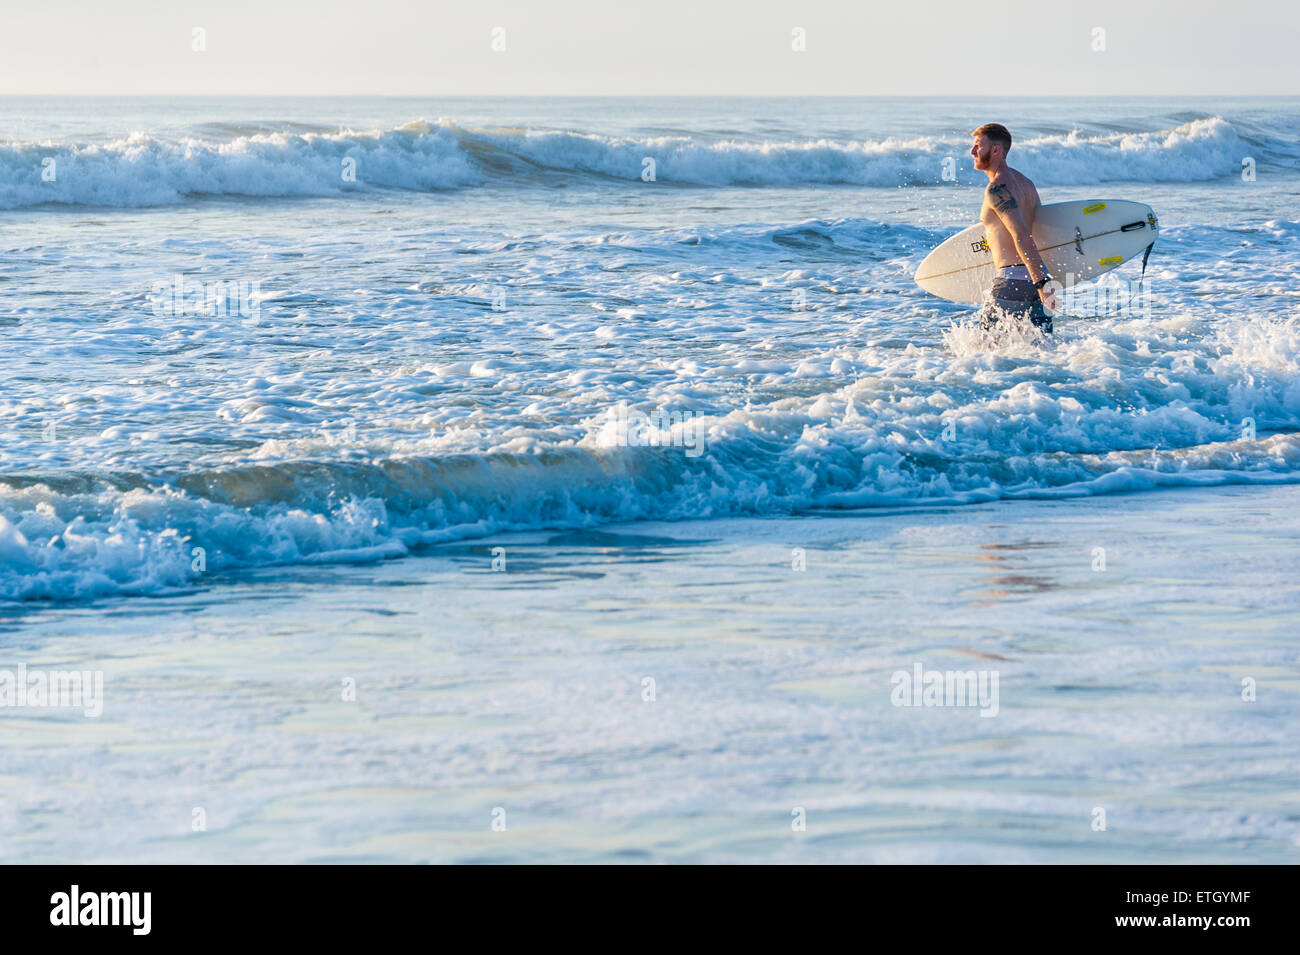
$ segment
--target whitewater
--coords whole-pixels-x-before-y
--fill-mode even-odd
[[[1142,289],[1154,307],[1141,314],[1070,301],[1054,341],[987,348],[969,333],[964,310],[917,290],[910,275],[923,253],[975,216],[979,194],[961,126],[917,120],[904,103],[874,104],[873,128],[849,130],[848,115],[863,104],[831,102],[782,121],[740,115],[720,127],[706,109],[656,101],[629,113],[577,102],[500,122],[510,104],[468,104],[465,118],[406,119],[417,103],[361,101],[353,111],[377,122],[366,130],[307,118],[319,103],[239,104],[202,123],[163,103],[141,100],[130,113],[83,116],[53,133],[9,103],[0,158],[9,357],[0,398],[0,598],[19,600],[162,593],[251,567],[403,557],[435,543],[511,530],[903,504],[927,505],[1213,484],[1293,482],[1300,448],[1296,142],[1288,103],[1123,111],[1090,128],[1051,122],[1051,103],[1029,102],[1014,159],[1051,201],[1116,195],[1152,203],[1164,227]],[[610,440],[607,423],[618,412],[689,414],[708,442],[704,456]]]
[[[646,158],[654,159],[656,181],[689,185],[795,186],[841,184],[875,187],[937,185],[947,181],[969,185],[983,178],[966,164],[959,175],[943,176],[943,159],[963,153],[960,137],[927,135],[866,140],[731,138],[672,135],[611,136],[567,130],[467,128],[446,117],[434,121],[414,120],[393,129],[314,131],[297,129],[272,132],[235,124],[173,138],[140,131],[104,142],[9,142],[0,148],[0,209],[55,204],[124,208],[170,204],[207,196],[279,197],[328,196],[387,189],[426,191],[555,181],[642,180]],[[1268,134],[1249,141],[1220,116],[1211,116],[1152,131],[1084,133],[1076,127],[1063,134],[1037,136],[1018,144],[1017,159],[1041,186],[1082,185],[1114,181],[1201,182],[1217,179],[1246,155],[1283,166],[1298,159],[1294,141]],[[53,177],[32,177],[32,167],[55,170]]]

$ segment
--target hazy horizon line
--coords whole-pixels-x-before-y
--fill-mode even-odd
[[[947,94],[933,93],[633,93],[444,93],[195,93],[30,92],[26,93],[0,92],[0,99],[37,98],[160,99],[169,100],[215,98],[269,99],[284,98],[311,99],[356,99],[365,98],[410,99],[444,98],[451,99],[807,99],[939,99],[957,101],[995,97],[1009,100],[1186,99],[1300,99],[1299,93],[1100,93],[1024,94],[978,93]]]

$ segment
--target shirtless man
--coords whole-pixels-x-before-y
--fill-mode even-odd
[[[1027,177],[1006,165],[1006,156],[1011,146],[1011,135],[1004,125],[993,123],[978,127],[972,134],[974,141],[971,151],[975,168],[985,172],[989,180],[981,210],[980,221],[985,227],[985,240],[991,252],[996,271],[990,302],[980,312],[981,326],[991,329],[1003,315],[1032,321],[1033,325],[1048,333],[1052,332],[1051,310],[1057,306],[1054,293],[1048,286],[1050,279],[1031,233],[1040,200],[1034,185]]]

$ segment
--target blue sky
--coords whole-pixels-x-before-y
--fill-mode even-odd
[[[215,3],[168,0],[63,0],[57,4],[7,3],[0,40],[0,89],[7,93],[543,95],[654,94],[854,95],[1283,94],[1300,92],[1300,4],[1270,0],[1234,6],[1200,0],[1178,2],[962,3],[945,0],[799,0],[649,0],[639,3],[592,0],[487,0],[472,3],[404,0],[221,0]],[[792,31],[805,30],[806,51],[792,50]],[[493,28],[504,29],[504,50],[492,50]],[[202,29],[204,51],[194,51],[195,29]],[[1098,28],[1104,30],[1104,50],[1095,50]]]

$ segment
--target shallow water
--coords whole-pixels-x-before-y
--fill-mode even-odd
[[[103,716],[6,712],[0,770],[6,861],[458,861],[1295,862],[1300,855],[1297,815],[1300,591],[1292,568],[1300,536],[1300,487],[1183,489],[1097,498],[615,526],[444,544],[427,557],[369,565],[261,570],[184,595],[19,610],[4,619],[7,659],[50,668],[73,660],[105,670]],[[974,709],[893,706],[891,674],[925,668],[999,673],[997,715]],[[1257,681],[1257,700],[1242,701],[1245,677]],[[805,810],[806,831],[791,830],[794,809]],[[355,702],[343,701],[343,679],[355,679]],[[504,547],[505,571],[492,571],[495,548]],[[793,548],[804,550],[804,571],[792,570]],[[505,831],[492,831],[495,809],[504,810]],[[1107,829],[1091,828],[1100,806]]]

